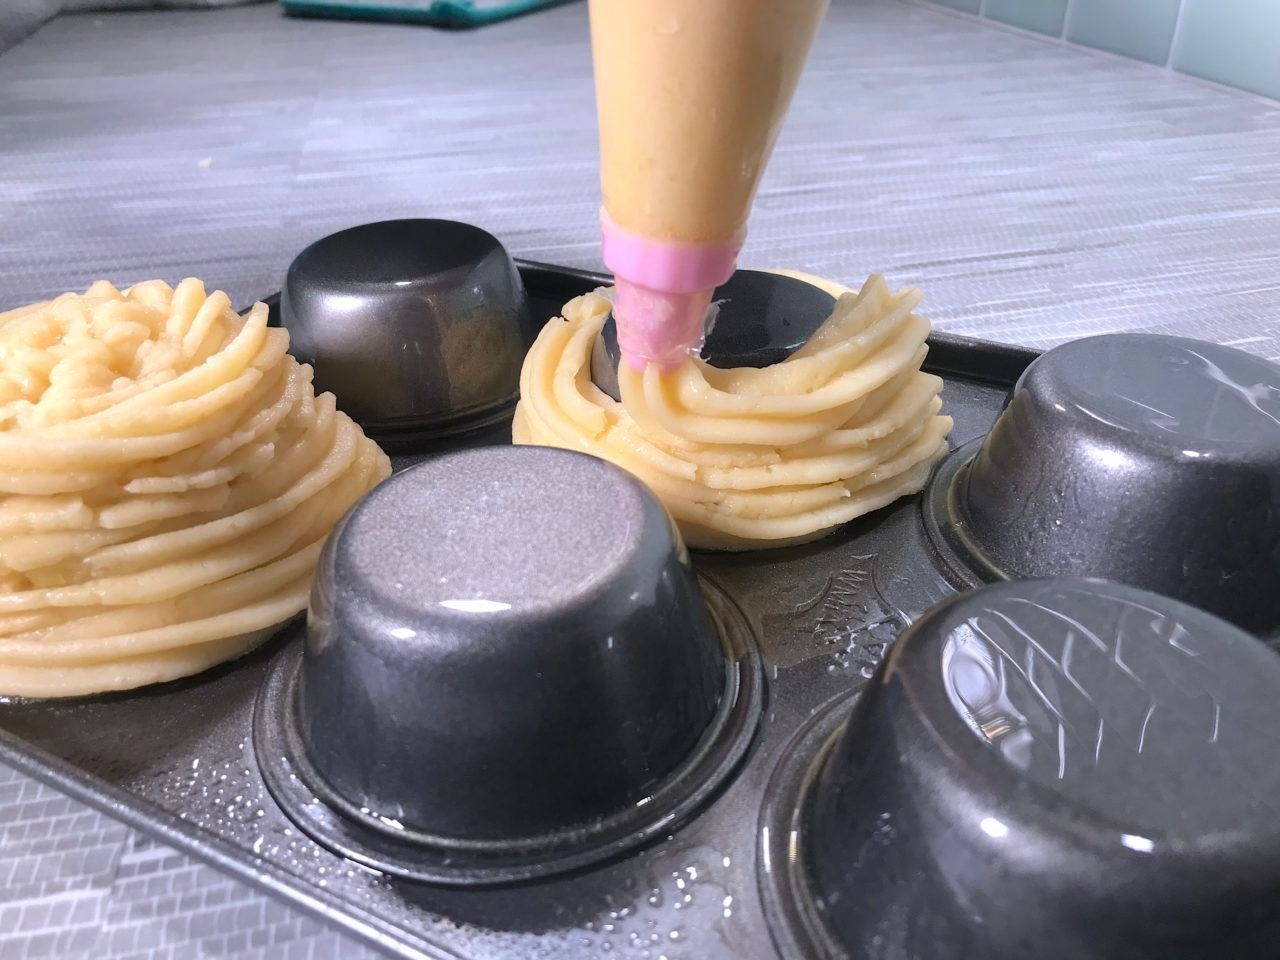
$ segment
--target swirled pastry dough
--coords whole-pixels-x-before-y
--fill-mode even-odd
[[[222,291],[207,295],[199,280],[186,280],[175,289],[157,280],[121,292],[108,283],[0,315],[0,694],[51,697],[123,689],[187,675],[244,652],[305,607],[313,568],[328,531],[354,501],[390,472],[389,460],[335,405],[332,394],[314,395],[310,369],[287,355],[288,333],[268,327],[263,303],[239,317]]]
[[[559,446],[595,454],[635,473],[661,497],[691,545],[716,549],[750,549],[814,540],[858,516],[922,489],[933,463],[945,450],[952,419],[940,414],[942,379],[921,371],[930,323],[914,312],[922,294],[911,288],[892,293],[881,276],[872,276],[858,292],[802,274],[790,274],[831,291],[838,301],[831,316],[802,348],[780,363],[761,369],[718,369],[695,357],[665,376],[652,366],[640,374],[624,363],[619,370],[620,403],[596,388],[590,377],[591,351],[611,308],[600,291],[574,299],[541,332],[525,361],[513,431],[514,442]]]

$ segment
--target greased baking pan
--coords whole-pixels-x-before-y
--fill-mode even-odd
[[[976,474],[1011,449],[977,447],[1003,409],[1001,430],[1019,444],[1040,442],[1013,387],[1038,355],[1028,350],[935,333],[925,368],[945,377],[944,408],[955,420],[951,449],[927,491],[852,522],[832,536],[808,546],[734,554],[694,553],[693,562],[715,613],[740,623],[743,672],[754,676],[749,729],[732,761],[694,806],[634,844],[555,876],[489,877],[465,886],[361,856],[348,860],[312,839],[299,809],[322,799],[286,797],[292,775],[264,718],[299,654],[303,625],[294,622],[252,655],[187,680],[131,692],[63,702],[11,702],[0,705],[0,755],[21,769],[401,957],[535,957],[750,958],[803,955],[958,957],[993,948],[981,932],[998,906],[956,897],[957,882],[997,891],[1008,870],[980,851],[969,861],[892,842],[894,827],[875,819],[903,806],[900,777],[864,796],[832,757],[860,753],[842,732],[851,713],[875,711],[867,729],[889,724],[889,691],[912,676],[906,663],[886,670],[886,656],[913,624],[909,648],[926,650],[960,594],[976,584],[1026,576],[1089,574],[1107,537],[1081,517],[1092,539],[1076,567],[1053,566],[1053,529],[1029,539],[1000,531]],[[1213,760],[1225,739],[1262,738],[1251,755],[1264,758],[1278,734],[1264,727],[1272,654],[1261,640],[1232,632],[1224,641],[1239,661],[1241,643],[1253,644],[1264,659],[1228,674],[1256,723],[1239,734],[1227,695],[1190,698],[1214,723],[1195,727]],[[1073,684],[1106,703],[1116,670],[1130,668],[1119,647],[1077,682],[1061,650],[1046,650],[1061,615],[1027,648],[1038,661],[1021,688],[1056,710]],[[609,281],[594,274],[521,261],[519,268],[537,324],[555,315],[566,300]],[[1233,501],[1221,510],[1250,518],[1255,554],[1274,549],[1264,505],[1277,496],[1253,442]],[[847,872],[832,868],[830,852],[856,842],[886,878],[854,911],[837,904]],[[1215,619],[1162,606],[1141,627],[1169,648],[1233,630]],[[1275,630],[1268,584],[1260,581],[1214,610],[1265,638]],[[397,470],[443,453],[510,441],[505,421],[394,456]],[[1193,735],[1152,719],[1167,697],[1153,680],[1150,711],[1130,752],[1151,778],[1163,776],[1150,742]],[[969,686],[947,680],[929,694],[975,728],[974,742],[1000,740],[974,720]],[[1071,911],[1053,902],[1036,911],[1010,902],[1010,930],[1053,931]],[[1143,603],[1076,580],[1041,605]],[[1053,525],[1050,506],[1034,516],[1034,482],[1004,492],[1012,521]],[[1132,902],[1115,907],[1125,917],[1147,917],[1167,890],[1151,883],[1139,865]],[[1274,416],[1275,386],[1252,384],[1246,393],[1260,420],[1241,428],[1244,444]],[[1038,776],[1042,738],[1024,706],[1028,758],[1004,759],[1029,780]],[[1274,775],[1246,765],[1237,789],[1267,807]],[[1232,849],[1213,862],[1214,878],[1256,878],[1258,869]],[[1049,771],[1047,796],[1029,801],[1028,821],[1060,815],[1064,795]],[[938,762],[940,781],[917,788],[941,800],[934,827],[955,811],[945,762]],[[1098,956],[1120,955],[1130,926],[1099,922]],[[911,873],[932,862],[938,869],[899,898],[902,882],[884,862]],[[1135,441],[1110,455],[1122,461],[1151,453],[1142,429],[1127,429]],[[1151,669],[1186,693],[1176,665],[1138,658],[1136,670]],[[1088,918],[1079,889],[1066,879],[1054,895]],[[1026,451],[1064,464],[1062,431],[1073,429],[1070,415],[1055,428],[1059,448]],[[1143,835],[1119,856],[1150,855],[1163,841]],[[1213,608],[1220,595],[1198,581],[1189,601]],[[993,798],[1026,793],[1020,781],[1001,794],[999,769],[987,778]],[[829,826],[847,820],[872,825],[854,840]],[[1269,916],[1246,913],[1233,922],[1269,929]],[[1061,505],[1074,480],[1050,477]],[[989,839],[1008,827],[986,818],[980,826]],[[1116,851],[1102,850],[1091,864],[1105,870]],[[876,735],[899,760],[912,751]],[[965,862],[965,877],[941,875],[955,862]],[[1177,510],[1178,504],[1156,498],[1147,509]],[[1150,433],[1170,432],[1169,423],[1154,417]],[[1152,551],[1141,529],[1128,542]],[[1182,828],[1198,829],[1191,809]],[[1241,675],[1261,678],[1245,690]],[[1079,802],[1097,813],[1097,797]],[[981,609],[1000,611],[999,596]],[[1188,404],[1222,402],[1202,395]]]

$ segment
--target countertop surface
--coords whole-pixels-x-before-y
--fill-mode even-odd
[[[585,5],[575,4],[467,34],[403,26],[284,19],[275,5],[208,11],[61,16],[0,57],[0,311],[107,278],[119,283],[196,275],[242,304],[278,289],[289,261],[306,243],[344,226],[387,217],[432,216],[469,220],[490,229],[517,255],[574,266],[598,267],[595,132]],[[1280,105],[1119,58],[1043,40],[912,2],[835,0],[758,198],[743,264],[793,266],[856,284],[872,271],[925,290],[924,311],[939,329],[1039,346],[1106,331],[1150,330],[1215,340],[1280,358]],[[366,951],[326,927],[19,774],[0,766],[0,957],[359,957]]]

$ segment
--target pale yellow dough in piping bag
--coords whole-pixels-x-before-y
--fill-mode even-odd
[[[651,365],[642,375],[623,363],[619,370],[620,404],[596,387],[590,377],[591,351],[611,308],[605,291],[578,297],[544,327],[525,360],[513,430],[514,442],[577,449],[611,461],[639,476],[664,501],[691,546],[729,551],[778,546],[814,540],[855,518],[923,488],[933,464],[945,451],[952,420],[940,414],[942,379],[921,371],[930,323],[913,311],[923,297],[915,288],[891,292],[882,276],[871,276],[859,292],[795,271],[779,271],[823,288],[838,299],[831,316],[801,349],[773,367],[720,370],[693,356],[666,376]]]
[[[239,317],[222,291],[207,295],[199,280],[186,280],[175,289],[157,280],[121,292],[107,283],[0,315],[0,695],[55,697],[124,689],[185,676],[241,654],[305,607],[319,550],[331,527],[354,502],[391,471],[387,456],[336,408],[332,394],[314,395],[310,369],[287,354],[288,333],[268,326],[263,303]]]

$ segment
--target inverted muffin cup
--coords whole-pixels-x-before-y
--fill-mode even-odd
[[[551,873],[614,854],[669,828],[709,796],[744,753],[755,726],[762,691],[753,642],[740,613],[712,585],[700,587],[670,517],[645,486],[618,468],[586,455],[540,447],[488,447],[434,458],[385,482],[352,511],[328,543],[317,574],[302,657],[281,665],[258,706],[266,757],[286,760],[264,771],[282,803],[308,832],[357,859],[408,876],[443,882],[500,882]]]
[[[991,960],[1159,957],[1163,960],[1208,960],[1224,956],[1269,956],[1280,933],[1280,826],[1275,799],[1280,783],[1280,659],[1252,636],[1196,608],[1149,592],[1107,582],[1064,578],[991,585],[938,605],[904,634],[865,691],[820,716],[779,770],[762,856],[768,862],[766,895],[785,953],[806,955],[952,960],[980,956]]]
[[[935,475],[925,501],[926,524],[950,567],[969,583],[1021,577],[1092,576],[1124,582],[1192,603],[1267,637],[1280,630],[1280,367],[1241,351],[1171,336],[1113,335],[1075,341],[1047,352],[1026,370],[988,436],[954,452]]]
[[[290,265],[281,295],[281,323],[290,333],[292,353],[314,367],[317,391],[334,391],[343,410],[377,437],[444,437],[488,425],[509,414],[517,398],[521,362],[535,332],[520,275],[504,247],[484,229],[446,220],[412,219],[363,224],[320,239],[301,252]]]

